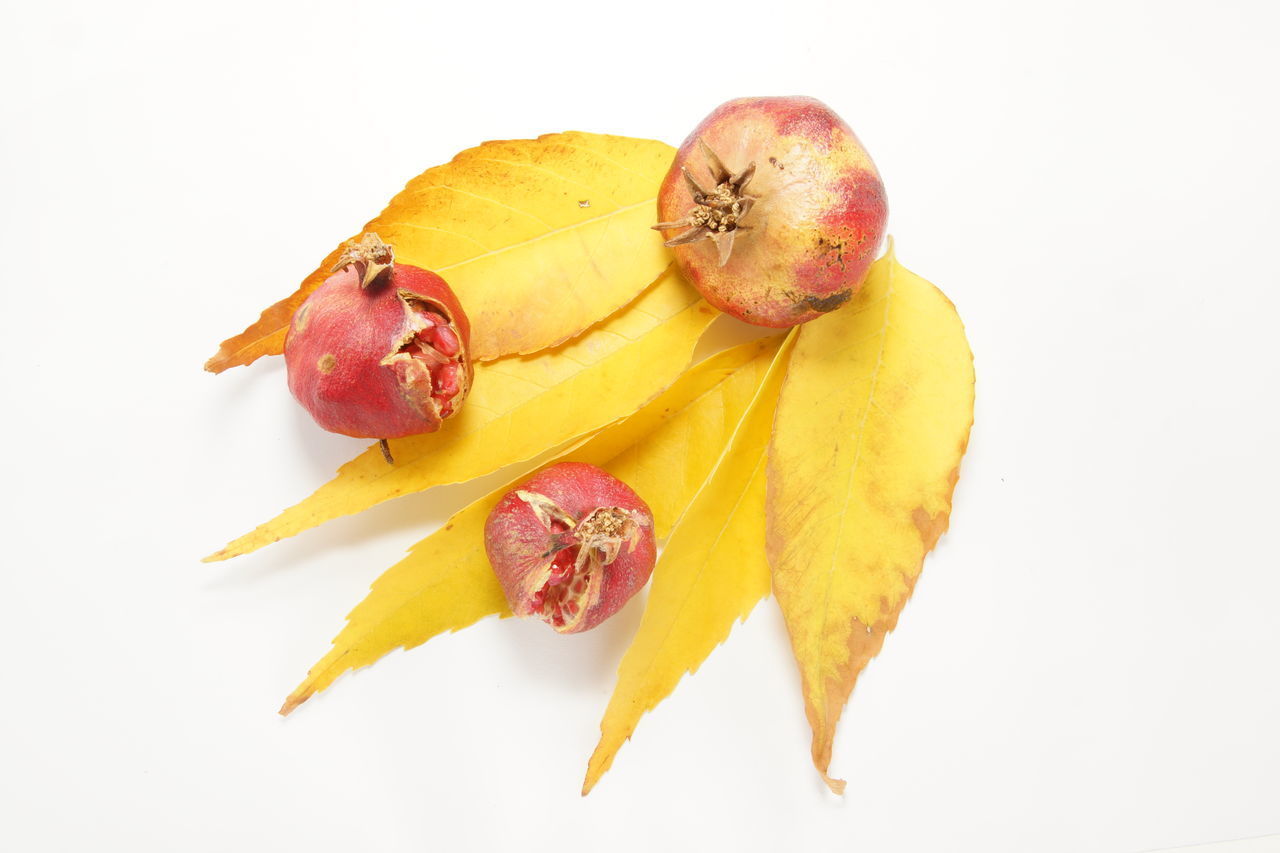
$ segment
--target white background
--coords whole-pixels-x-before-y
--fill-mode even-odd
[[[560,849],[1134,851],[1280,832],[1278,486],[1280,148],[1274,3],[786,3],[447,3],[5,3],[0,75],[5,107],[0,145],[0,439],[0,649],[0,846],[8,850],[425,850]],[[641,600],[594,634],[560,639],[540,625],[490,620],[345,678],[286,721],[274,713],[384,567],[495,479],[401,500],[223,565],[197,559],[312,491],[364,443],[319,432],[288,395],[279,358],[212,377],[200,365],[420,171],[482,141],[575,129],[679,140],[720,101],[750,94],[813,94],[853,124],[885,176],[899,257],[954,298],[976,355],[979,403],[951,523],[897,629],[858,685],[838,733],[832,772],[850,780],[844,801],[827,794],[810,765],[797,673],[772,599],[642,724],[590,798],[577,794],[619,657],[640,616]]]

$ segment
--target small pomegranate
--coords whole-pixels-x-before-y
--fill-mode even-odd
[[[331,275],[295,312],[284,345],[290,390],[323,429],[351,436],[381,439],[386,454],[385,439],[433,431],[460,407],[470,388],[473,374],[469,356],[469,322],[456,297],[444,280],[430,271],[394,262],[392,249],[370,232],[346,249]]]
[[[757,97],[729,101],[712,112],[681,145],[658,196],[659,230],[681,230],[668,243],[682,271],[712,305],[748,323],[785,328],[808,321],[847,303],[862,283],[884,235],[887,211],[884,189],[874,164],[848,125],[820,101],[805,97]]]
[[[540,618],[561,633],[577,633],[594,627],[619,610],[648,580],[657,557],[652,514],[647,505],[629,486],[598,467],[582,463],[565,462],[551,466],[503,496],[488,517],[485,530],[486,553],[515,615]]]

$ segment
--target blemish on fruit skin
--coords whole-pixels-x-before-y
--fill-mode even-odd
[[[323,374],[328,375],[335,369],[337,362],[336,357],[331,353],[326,353],[317,361],[317,369]]]
[[[853,295],[853,289],[846,289],[824,297],[806,296],[803,300],[804,306],[796,306],[799,311],[804,307],[822,313],[826,313],[832,311],[846,303]]]
[[[310,310],[310,304],[305,302],[297,311],[293,318],[293,326],[299,332],[303,331],[306,327],[309,318]]]

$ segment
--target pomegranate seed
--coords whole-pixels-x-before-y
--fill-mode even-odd
[[[431,339],[434,346],[440,353],[448,357],[456,356],[460,351],[459,339],[452,329],[441,324],[432,330]]]
[[[422,312],[422,316],[428,325],[433,326],[439,326],[447,323],[446,319],[441,315],[435,312],[429,311]]]
[[[566,603],[566,607],[571,615],[575,615],[578,613],[579,607],[576,601],[570,601]]]
[[[459,365],[455,364],[447,364],[438,371],[435,377],[435,388],[438,396],[443,399],[451,398],[459,391],[458,378]]]

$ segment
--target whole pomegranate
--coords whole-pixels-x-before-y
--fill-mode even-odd
[[[594,627],[619,610],[648,580],[657,557],[652,514],[647,505],[630,487],[601,469],[585,463],[563,462],[547,468],[503,496],[488,517],[485,530],[486,553],[515,615],[540,618],[561,633],[577,633]]]
[[[370,232],[346,249],[330,277],[294,312],[284,349],[290,390],[323,429],[351,436],[383,439],[394,438],[437,430],[443,420],[455,414],[469,391],[473,374],[468,354],[470,327],[463,309],[445,281],[430,271],[394,262],[392,249]]]
[[[848,125],[820,101],[805,97],[756,97],[729,101],[712,112],[683,143],[661,187],[658,199],[660,230],[681,230],[668,243],[682,271],[712,305],[746,322],[771,327],[787,327],[811,320],[848,302],[862,282],[883,238],[887,214],[885,192],[875,165]]]

